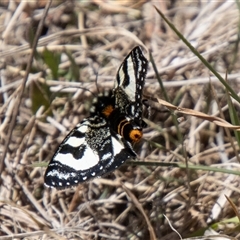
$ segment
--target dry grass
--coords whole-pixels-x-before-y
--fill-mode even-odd
[[[151,51],[168,97],[173,104],[224,118],[230,122],[226,92],[221,84],[163,21],[152,5],[154,5],[162,11],[188,40],[215,68],[224,77],[227,70],[229,84],[238,94],[239,88],[240,55],[236,45],[238,30],[239,13],[236,3],[228,1],[195,2],[181,1],[151,1],[135,5],[130,1],[92,1],[55,1],[46,18],[44,28],[48,30],[39,39],[31,69],[27,72],[31,51],[29,44],[36,33],[37,25],[45,12],[40,5],[28,4],[24,0],[18,4],[3,2],[0,11],[0,79],[1,147],[0,218],[0,240],[9,239],[180,239],[176,231],[184,238],[197,233],[202,236],[207,227],[212,227],[208,235],[224,234],[226,239],[238,238],[238,219],[231,219],[237,215],[225,196],[228,196],[238,209],[240,203],[239,176],[218,171],[206,171],[206,166],[238,171],[240,167],[237,157],[239,153],[239,147],[233,132],[219,127],[214,124],[195,117],[181,115],[181,122],[176,125],[170,112],[164,107],[160,108],[157,98],[164,98],[151,63],[147,75],[144,95],[152,107],[149,125],[144,131],[144,140],[134,147],[139,155],[137,164],[126,164],[107,176],[80,185],[76,188],[58,191],[44,188],[43,175],[46,167],[58,145],[70,130],[81,120],[87,116],[93,95],[99,90],[112,88],[117,69],[128,52],[136,45],[142,45]],[[46,55],[46,48],[55,55],[48,55],[58,70],[55,75],[51,72]],[[196,169],[180,167],[179,166],[202,165]],[[239,103],[235,102],[235,108],[239,110]],[[26,86],[23,79],[28,75]],[[173,167],[174,162],[180,164],[178,167]],[[233,221],[223,223],[225,219]],[[157,164],[146,164],[153,161]],[[219,109],[223,112],[220,116]]]

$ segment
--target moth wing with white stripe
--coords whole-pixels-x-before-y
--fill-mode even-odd
[[[102,175],[115,169],[125,162],[128,159],[136,157],[136,155],[132,148],[131,144],[125,140],[118,134],[117,134],[110,129],[108,124],[104,118],[97,116],[87,118],[75,127],[67,136],[60,145],[49,164],[45,174],[45,185],[51,187],[64,187],[76,185],[91,178]]]
[[[117,73],[117,78],[115,84],[114,94],[115,96],[116,106],[120,108],[122,112],[126,113],[128,116],[136,121],[141,125],[142,123],[142,93],[145,82],[146,72],[147,74],[148,61],[144,56],[140,47],[138,46],[133,49],[125,59],[121,65]]]

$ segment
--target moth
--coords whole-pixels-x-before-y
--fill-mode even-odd
[[[53,156],[46,170],[44,178],[45,185],[49,187],[61,188],[73,186],[90,179],[94,177],[98,177],[112,171],[122,165],[125,161],[136,157],[136,153],[133,149],[132,144],[139,141],[142,136],[142,129],[145,124],[142,118],[143,105],[142,102],[142,94],[147,72],[148,62],[139,46],[137,46],[126,57],[119,68],[117,74],[114,87],[111,91],[101,94],[93,100],[93,105],[90,111],[90,116],[82,120],[66,137],[62,142]]]

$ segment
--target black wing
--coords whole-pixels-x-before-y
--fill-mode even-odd
[[[116,82],[114,92],[115,98],[116,108],[120,108],[121,112],[125,113],[127,117],[131,118],[138,124],[142,127],[142,93],[145,82],[145,78],[147,73],[148,61],[144,56],[140,47],[138,46],[134,48],[124,60],[119,69],[117,73]]]
[[[94,117],[90,117],[84,120],[73,129],[67,136],[60,145],[57,151],[50,162],[45,174],[45,185],[51,187],[64,187],[76,185],[81,182],[88,180],[94,177],[100,176],[115,169],[125,162],[127,159],[136,157],[136,155],[132,148],[131,144],[125,140],[119,135],[114,132],[112,132],[108,124],[104,118],[96,116]]]

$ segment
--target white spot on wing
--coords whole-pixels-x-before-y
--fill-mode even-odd
[[[103,155],[101,159],[103,161],[107,160],[108,159],[112,156],[112,153],[107,153]]]
[[[113,151],[114,156],[121,152],[122,149],[124,149],[124,146],[121,144],[122,143],[115,138],[113,137],[110,139],[112,139]]]
[[[86,124],[82,124],[78,127],[77,131],[82,132],[80,133],[85,133],[87,131],[88,127]],[[89,124],[89,123],[88,122],[88,124]]]
[[[66,180],[70,178],[76,177],[77,174],[75,173],[69,172],[71,173],[64,173],[60,172],[56,169],[53,170],[48,172],[47,176],[49,177],[50,176],[56,176],[59,178],[57,179],[62,179]],[[60,185],[60,182],[59,183]]]
[[[84,143],[85,142],[85,138],[79,138],[72,136],[70,136],[66,142],[63,144],[67,144],[73,147],[77,147]]]
[[[126,93],[131,101],[135,101],[136,84],[135,71],[133,62],[131,57],[130,56],[127,60],[127,64],[128,68],[127,74],[129,75],[129,79],[130,79],[129,85],[124,88],[125,93]]]
[[[81,159],[78,159],[74,158],[72,154],[70,153],[65,154],[59,153],[55,156],[54,160],[59,162],[62,164],[72,168],[77,171],[82,171],[87,170],[92,167],[93,167],[99,163],[99,156],[96,154],[94,152],[90,147],[87,147],[84,152],[84,154]]]

